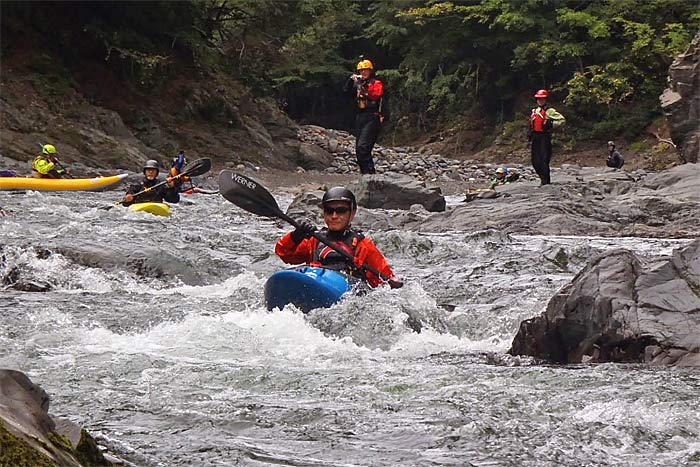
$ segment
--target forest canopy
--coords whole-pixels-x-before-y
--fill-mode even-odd
[[[659,114],[658,97],[665,85],[668,68],[675,55],[683,52],[700,27],[700,13],[695,2],[684,0],[498,0],[445,1],[423,0],[205,0],[176,2],[3,2],[3,38],[21,21],[42,30],[45,24],[53,24],[50,46],[61,51],[72,66],[89,56],[113,67],[136,86],[151,87],[179,73],[227,73],[251,87],[256,94],[277,97],[295,119],[332,126],[337,123],[338,108],[345,105],[339,87],[361,57],[372,59],[391,96],[392,126],[408,130],[429,132],[479,114],[479,124],[492,129],[516,117],[536,89],[550,88],[557,103],[565,107],[569,118],[587,136],[624,133],[632,137]],[[11,40],[3,40],[3,50],[13,45]]]

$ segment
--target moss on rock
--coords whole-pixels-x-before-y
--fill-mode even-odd
[[[0,419],[0,445],[3,447],[0,451],[0,465],[18,467],[57,467],[57,464],[48,457],[29,445],[25,440],[16,436],[9,431]]]
[[[112,464],[106,460],[93,437],[83,428],[81,431],[81,437],[77,447],[75,448],[75,452],[81,464],[88,467],[107,466]]]

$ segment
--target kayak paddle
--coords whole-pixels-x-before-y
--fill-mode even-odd
[[[274,217],[284,220],[294,227],[299,229],[299,223],[281,211],[275,199],[269,191],[258,182],[243,175],[227,170],[222,170],[219,176],[219,186],[221,195],[226,199],[237,206],[251,213],[266,217]],[[346,251],[342,250],[322,235],[316,231],[311,234],[320,242],[326,245],[347,259],[354,263],[354,257]],[[360,268],[371,272],[386,282],[399,287],[398,282],[392,280],[372,266],[365,264]]]
[[[202,175],[211,169],[211,160],[208,158],[203,158],[194,161],[186,165],[183,169],[181,173],[171,178],[175,180],[185,176],[197,176]],[[135,198],[156,188],[164,185],[169,181],[165,180],[132,195]],[[122,204],[123,200],[116,203],[118,204]]]
[[[72,179],[76,178],[71,174],[65,168],[58,160],[59,159],[54,159],[54,163],[59,166],[59,167],[63,172],[62,176],[63,175],[64,175],[71,179]]]

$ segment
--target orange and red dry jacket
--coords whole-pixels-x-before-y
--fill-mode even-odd
[[[275,252],[286,264],[308,264],[312,266],[322,266],[322,264],[314,261],[314,254],[318,247],[319,241],[313,237],[302,240],[299,244],[295,244],[291,237],[292,233],[291,231],[276,243]],[[375,245],[372,240],[366,237],[362,237],[354,248],[354,265],[359,268],[365,264],[373,267],[393,281],[397,279],[385,258]],[[371,287],[377,287],[384,282],[372,272],[366,271],[366,280]],[[341,242],[333,242],[343,250],[349,249]]]

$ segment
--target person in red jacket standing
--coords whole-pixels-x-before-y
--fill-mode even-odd
[[[387,261],[371,239],[351,227],[351,223],[357,211],[357,204],[354,194],[345,187],[333,187],[324,194],[322,201],[325,222],[328,227],[321,230],[320,234],[340,249],[346,251],[354,259],[351,261],[313,236],[316,227],[305,221],[301,222],[298,228],[287,234],[276,243],[275,252],[286,264],[304,264],[336,270],[364,280],[372,287],[376,287],[384,281],[372,272],[362,269],[363,265],[371,266],[386,277],[391,288],[400,288],[404,283],[397,279]]]
[[[528,143],[531,147],[531,158],[532,164],[541,181],[541,185],[547,185],[551,183],[549,166],[552,154],[552,130],[563,124],[565,120],[563,116],[553,108],[547,106],[547,99],[550,93],[545,89],[540,89],[534,96],[537,101],[537,107],[532,109],[530,118],[528,134]]]
[[[371,60],[361,60],[356,67],[360,74],[354,74],[349,77],[344,86],[344,92],[352,95],[355,99],[356,121],[356,156],[361,174],[372,174],[376,173],[372,154],[372,150],[375,144],[384,119],[382,111],[383,103],[384,89],[382,81],[376,78]]]

